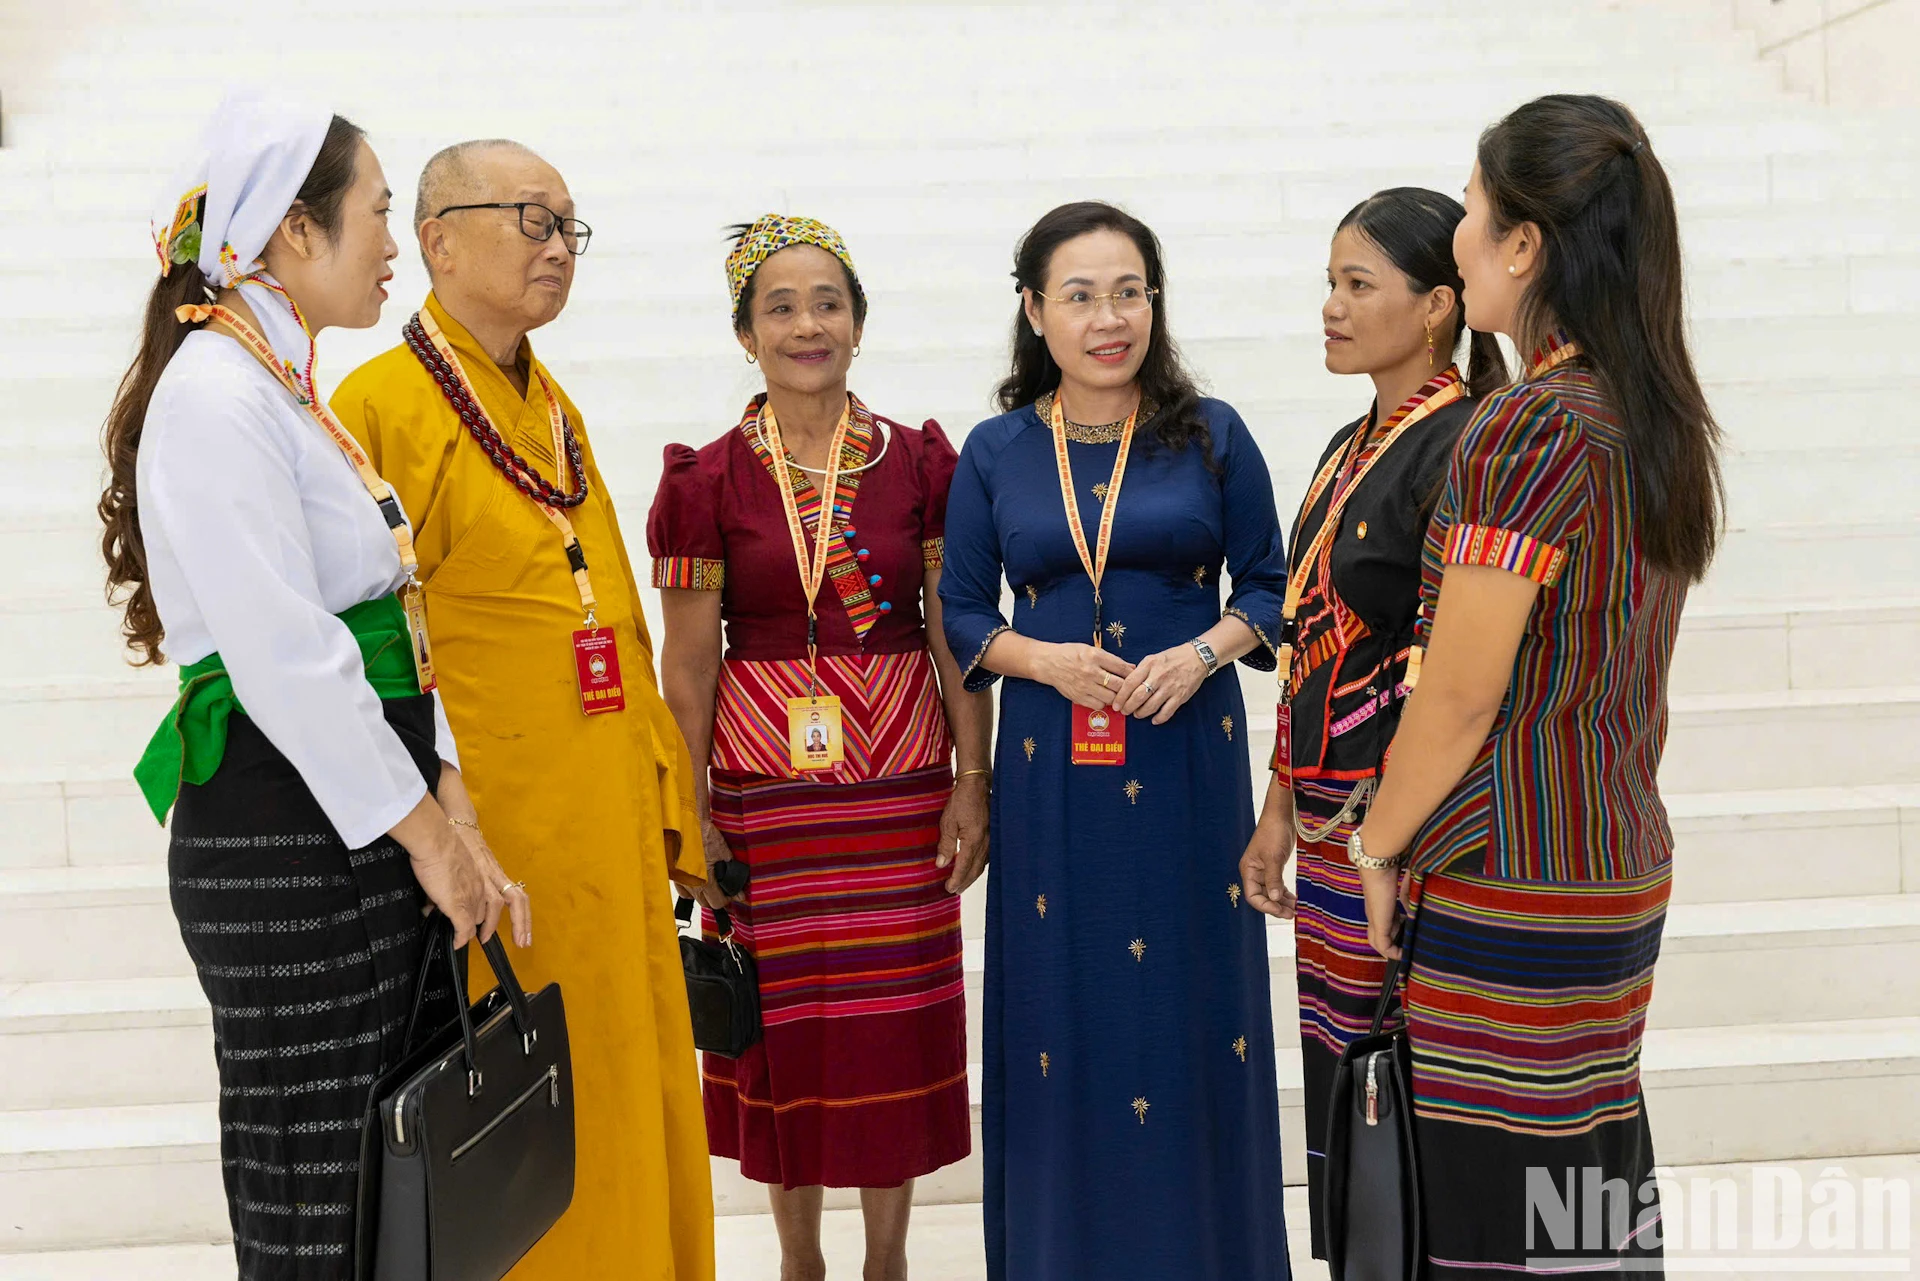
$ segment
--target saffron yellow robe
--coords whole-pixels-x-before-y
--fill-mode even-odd
[[[668,877],[696,885],[704,873],[688,752],[659,693],[651,644],[625,545],[578,411],[550,377],[584,453],[590,497],[569,515],[590,567],[599,624],[616,632],[626,703],[624,711],[586,716],[581,709],[572,635],[584,619],[560,534],[543,512],[498,471],[405,344],[370,361],[344,380],[331,403],[413,518],[440,689],[481,825],[506,871],[527,881],[535,913],[533,947],[518,952],[501,924],[517,975],[528,989],[559,981],[568,1013],[576,1105],[577,1179],[571,1210],[510,1274],[517,1281],[584,1281],[588,1278],[710,1281],[714,1274],[712,1193],[703,1111]],[[480,402],[507,444],[558,484],[546,401],[533,376],[523,397],[462,325],[429,296],[425,304],[457,353]],[[475,995],[493,986],[490,972],[476,950],[471,976]],[[528,348],[522,351],[530,371],[544,372]]]

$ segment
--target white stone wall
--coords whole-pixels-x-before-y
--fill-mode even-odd
[[[1843,107],[1920,107],[1920,0],[1717,0],[1731,5],[1736,26],[1755,34],[1761,55],[1782,64],[1787,86],[1825,104]]]

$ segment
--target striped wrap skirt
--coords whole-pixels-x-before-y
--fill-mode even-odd
[[[1670,887],[1670,864],[1637,877],[1613,882],[1507,882],[1449,870],[1418,881],[1412,926],[1412,966],[1405,994],[1430,1281],[1534,1275],[1605,1274],[1661,1275],[1660,1203],[1653,1180],[1654,1156],[1641,1090],[1640,1052]]]
[[[361,1131],[372,1082],[401,1057],[426,938],[422,910],[426,903],[403,849],[388,837],[359,850],[347,850],[293,766],[247,717],[234,714],[221,766],[205,784],[183,786],[174,811],[169,859],[171,900],[189,953],[211,1006],[218,1079],[222,1163],[240,1279],[250,1281],[337,1281],[351,1276]],[[422,696],[383,703],[388,718],[429,781],[438,779],[431,697]],[[421,1015],[421,1030],[435,1029],[453,1016],[450,988],[441,988]]]
[[[820,783],[714,770],[710,781],[712,821],[752,874],[743,902],[731,912],[739,941],[757,960],[766,1035],[737,1061],[707,1054],[703,1067],[704,1103],[712,1154],[738,1160],[747,1179],[784,1186],[891,1187],[960,1160],[971,1150],[960,901],[943,887],[950,872],[936,867],[939,821],[953,786],[945,765],[856,783]]]

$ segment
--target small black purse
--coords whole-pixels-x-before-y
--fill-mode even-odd
[[[755,960],[734,941],[732,921],[725,909],[715,912],[716,927],[722,936],[718,942],[708,942],[696,933],[681,933],[679,940],[696,1049],[736,1059],[762,1038],[761,1001]],[[679,925],[691,924],[695,900],[681,896],[674,909]]]
[[[412,1021],[418,1022],[437,961],[448,963],[457,1015],[372,1086],[362,1134],[356,1229],[356,1281],[499,1281],[556,1222],[572,1202],[575,1177],[574,1109],[568,1031],[560,987],[552,982],[529,996],[521,989],[498,935],[482,946],[499,985],[469,1008],[465,998],[465,951],[453,948],[451,924],[436,913],[416,990]]]
[[[1331,1281],[1417,1281],[1424,1269],[1422,1205],[1412,1101],[1409,1050],[1405,1030],[1382,1031],[1394,992],[1409,963],[1411,938],[1402,941],[1402,957],[1389,965],[1370,1033],[1351,1042],[1336,1065],[1329,1101],[1324,1208],[1325,1241]]]

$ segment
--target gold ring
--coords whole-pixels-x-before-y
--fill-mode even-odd
[[[1105,689],[1112,687],[1110,685],[1111,674],[1103,671],[1101,681],[1102,688]]]
[[[502,887],[502,894],[504,895],[516,890],[525,891],[527,883],[524,880],[508,883]]]

